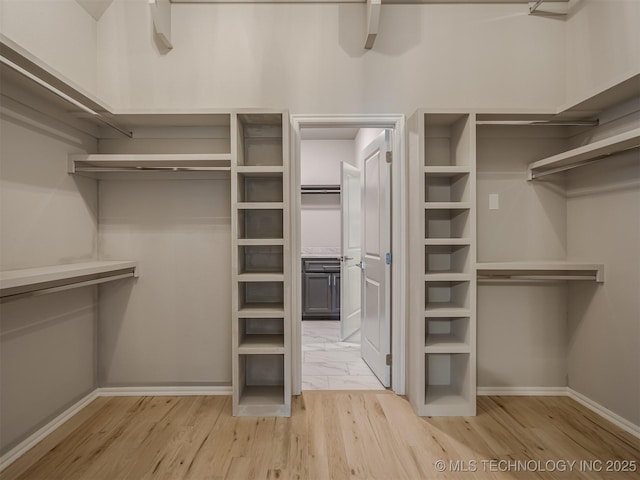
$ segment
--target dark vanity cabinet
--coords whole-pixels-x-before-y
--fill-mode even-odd
[[[340,261],[335,258],[303,258],[302,284],[303,304],[302,315],[304,320],[326,320],[328,319],[339,320],[340,316]]]

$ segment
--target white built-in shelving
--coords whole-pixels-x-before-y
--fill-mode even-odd
[[[122,177],[123,173],[140,177],[144,174],[164,174],[166,178],[170,178],[167,174],[176,178],[176,174],[182,174],[180,178],[185,178],[184,174],[196,174],[196,178],[216,178],[224,174],[229,175],[231,168],[231,156],[227,153],[182,153],[178,154],[156,153],[137,153],[115,154],[98,153],[100,154],[79,155],[75,154],[69,156],[69,173],[101,179]]]
[[[417,413],[424,416],[475,415],[475,378],[476,358],[475,335],[475,121],[474,114],[418,111],[411,119],[411,177],[412,218],[421,220],[411,224],[411,272],[412,284],[421,286],[412,290],[409,360],[409,398]]]
[[[5,271],[0,272],[0,297],[5,301],[9,299],[20,298],[30,295],[38,295],[103,283],[137,276],[137,261],[91,261],[87,262]]]
[[[528,164],[528,178],[531,180],[579,166],[583,164],[622,152],[631,149],[640,147],[640,128],[636,128],[631,130],[566,151]]]
[[[529,261],[525,262],[480,262],[476,264],[476,269],[478,277],[493,279],[552,280],[593,281],[600,283],[604,283],[604,265],[595,263],[586,263],[563,261],[544,261],[534,262]]]
[[[285,112],[268,112],[264,113],[237,113],[232,120],[232,140],[233,160],[231,168],[232,224],[232,293],[233,314],[232,323],[233,359],[232,363],[233,389],[233,414],[240,416],[287,416],[291,414],[290,345],[290,303],[289,212],[287,188],[288,182],[288,119]]]

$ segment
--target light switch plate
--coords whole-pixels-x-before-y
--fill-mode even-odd
[[[489,194],[489,210],[498,210],[499,208],[499,195],[497,194]]]

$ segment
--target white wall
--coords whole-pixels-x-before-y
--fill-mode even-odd
[[[566,102],[570,105],[596,93],[614,82],[626,79],[632,75],[640,73],[640,42],[637,37],[640,26],[640,3],[636,0],[570,0],[570,14],[566,23]]]
[[[372,51],[363,50],[365,5],[220,4],[216,5],[176,4],[172,5],[172,51],[162,55],[152,40],[148,8],[145,0],[117,0],[100,19],[98,30],[98,93],[110,103],[121,108],[282,107],[296,113],[411,113],[418,107],[516,107],[555,108],[564,101],[564,22],[528,16],[526,5],[386,5],[382,7],[380,31]]]
[[[97,90],[96,76],[98,59],[97,44],[97,22],[74,0],[0,0],[0,32],[85,90],[95,94]]]
[[[477,129],[477,262],[532,260],[564,260],[566,255],[566,206],[562,179],[549,182],[527,182],[526,167],[528,163],[563,150],[567,144],[561,129],[542,127],[485,127]],[[567,287],[563,282],[521,283],[515,282],[485,282],[479,279],[477,298],[478,387],[566,387],[567,359],[567,335],[566,331]],[[499,210],[489,210],[489,194],[499,194]]]
[[[567,220],[568,254],[570,258],[605,263],[605,282],[600,285],[578,283],[570,285],[568,309],[568,382],[570,387],[640,427],[640,297],[637,292],[640,281],[640,154],[637,149],[570,171],[567,175]],[[636,102],[636,111],[597,129],[598,133],[591,135],[596,138],[623,128],[640,127],[640,111]]]
[[[308,194],[302,196],[301,215],[301,245],[304,253],[314,250],[328,248],[336,250],[340,248],[341,242],[341,224],[340,195]],[[301,140],[301,185],[340,185],[341,162],[350,163],[354,161],[354,140]]]
[[[110,180],[100,182],[99,246],[101,259],[135,258],[140,264],[140,278],[134,282],[104,285],[100,293],[99,316],[99,380],[101,386],[130,385],[146,385],[231,384],[231,286],[229,280],[231,266],[230,183],[228,179],[218,180]]]
[[[97,258],[97,189],[94,180],[70,177],[67,171],[67,157],[69,153],[84,153],[96,148],[95,140],[8,99],[3,97],[0,113],[0,269],[6,270],[84,261]],[[15,300],[0,305],[0,444],[0,453],[3,453],[96,387],[96,350],[95,345],[96,307],[95,286],[40,297]]]

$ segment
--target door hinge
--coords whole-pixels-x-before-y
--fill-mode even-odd
[[[386,263],[387,265],[391,265],[392,261],[392,254],[390,253],[386,253]]]
[[[386,365],[389,366],[392,364],[392,358],[391,354],[386,354]]]
[[[393,157],[393,152],[391,151],[387,151],[386,154],[386,162],[388,163],[392,163]]]

